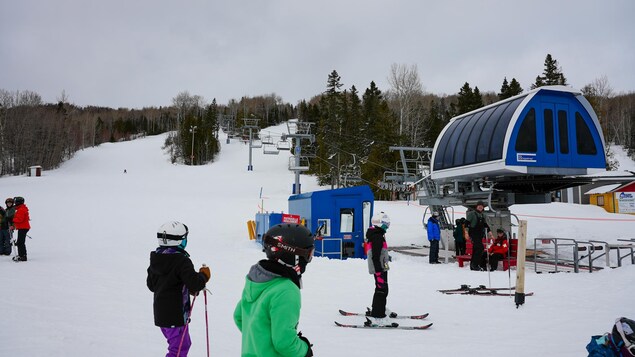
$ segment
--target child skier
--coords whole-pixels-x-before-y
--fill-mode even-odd
[[[153,308],[155,325],[159,327],[166,338],[168,343],[168,353],[166,357],[180,356],[187,357],[191,342],[187,325],[189,321],[191,308],[189,294],[195,295],[203,289],[210,278],[210,270],[205,265],[196,272],[185,248],[187,244],[188,229],[185,224],[173,221],[163,224],[158,230],[157,235],[159,247],[150,254],[150,265],[147,270],[147,286],[154,294]]]
[[[234,322],[242,334],[242,356],[260,356],[267,357],[286,356],[290,357],[313,356],[310,341],[296,331],[300,315],[301,301],[301,279],[307,264],[311,261],[314,248],[314,237],[306,227],[296,224],[278,224],[267,231],[262,239],[267,258],[252,266],[247,276],[241,299],[234,310]]]
[[[24,203],[25,201],[23,197],[17,197],[13,198],[16,206],[15,211],[13,218],[13,225],[17,232],[17,241],[16,243],[18,251],[18,255],[12,258],[17,262],[23,261],[27,261],[27,254],[26,245],[25,245],[27,233],[30,229],[30,222],[29,211],[28,207]]]
[[[503,260],[506,256],[508,251],[508,239],[503,229],[499,228],[497,230],[497,236],[494,241],[492,245],[487,249],[489,250],[483,252],[480,266],[483,270],[487,269],[487,264],[489,260],[489,271],[494,271],[498,268],[498,263]]]
[[[385,237],[385,233],[390,225],[390,217],[382,211],[372,217],[371,222],[372,226],[366,231],[365,250],[367,257],[369,273],[373,275],[375,283],[375,289],[373,297],[372,306],[369,316],[379,319],[386,318],[386,306],[388,291],[388,285],[387,276],[389,268],[388,264],[389,260],[388,249]]]

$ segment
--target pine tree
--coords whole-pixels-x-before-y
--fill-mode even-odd
[[[500,92],[498,95],[499,99],[505,99],[510,97],[509,92],[509,84],[505,76],[502,84]]]
[[[366,90],[363,96],[363,117],[365,120],[365,125],[368,129],[367,137],[370,142],[366,148],[367,156],[367,162],[362,168],[362,177],[365,181],[374,183],[382,179],[383,175],[387,168],[392,168],[398,159],[398,153],[389,151],[388,147],[392,145],[397,145],[399,140],[398,132],[399,128],[398,119],[394,117],[388,106],[388,104],[381,92],[373,81]]]
[[[511,82],[508,83],[506,77],[505,77],[501,88],[501,92],[498,95],[499,99],[501,100],[509,98],[519,94],[523,92],[523,90],[518,81],[514,78],[512,78]]]
[[[458,102],[457,115],[463,114],[479,108],[484,106],[482,95],[481,96],[480,91],[477,86],[473,91],[467,81],[460,90],[458,96]]]
[[[341,124],[344,116],[343,109],[343,101],[345,97],[340,90],[343,85],[340,77],[335,69],[329,75],[327,81],[327,88],[320,100],[320,116],[317,125],[317,155],[320,161],[315,173],[317,174],[319,183],[323,185],[330,184],[333,186],[337,183],[337,157],[339,148],[341,128]]]
[[[473,91],[468,82],[465,83],[461,88],[458,95],[458,102],[457,115],[463,114],[468,112],[472,110],[472,103]]]
[[[510,97],[513,96],[515,96],[520,94],[524,91],[523,90],[519,82],[514,78],[513,77],[511,83],[510,81],[509,89],[509,93]]]
[[[547,54],[546,59],[545,57],[543,76],[537,76],[536,81],[531,87],[533,89],[543,86],[554,85],[567,85],[566,79],[562,71],[561,67],[558,66],[558,61],[552,58],[551,54]]]

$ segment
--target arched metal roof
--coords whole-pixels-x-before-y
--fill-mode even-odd
[[[605,164],[603,135],[596,116],[587,100],[578,92],[563,86],[549,86],[538,88],[528,92],[487,106],[453,118],[441,132],[435,144],[432,160],[432,178],[436,180],[460,177],[509,176],[525,174],[543,174],[558,175],[585,174],[603,169]]]

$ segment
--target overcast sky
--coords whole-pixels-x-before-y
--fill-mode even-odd
[[[547,52],[557,60],[572,87],[578,89],[604,75],[615,92],[635,91],[635,0],[499,0],[424,1],[420,0],[229,0],[225,1],[205,0],[0,0],[0,89],[38,92],[45,102],[55,102],[64,90],[71,102],[81,106],[92,105],[135,108],[171,105],[173,97],[184,90],[224,105],[229,99],[275,93],[292,104],[325,91],[328,73],[336,69],[346,90],[353,85],[362,93],[373,80],[383,92],[389,89],[387,78],[392,64],[416,65],[425,91],[437,94],[455,94],[466,81],[482,91],[499,91],[504,77],[516,78],[526,90],[543,71]]]

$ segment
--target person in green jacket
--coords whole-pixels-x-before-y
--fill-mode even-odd
[[[234,310],[234,322],[242,334],[241,356],[248,357],[262,356],[269,357],[293,357],[314,356],[308,339],[297,332],[301,306],[301,277],[312,258],[314,249],[314,237],[306,227],[296,224],[280,224],[269,229],[262,239],[267,258],[252,266],[247,276],[241,299]]]

